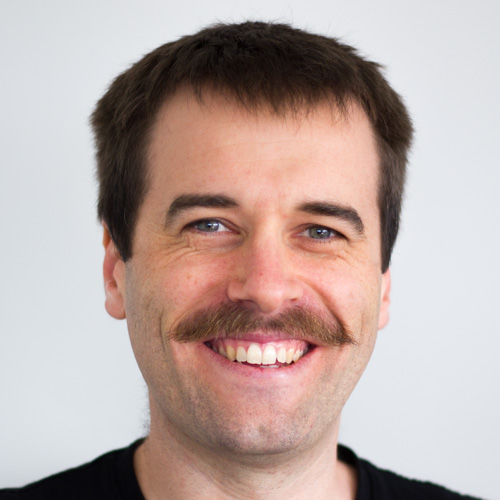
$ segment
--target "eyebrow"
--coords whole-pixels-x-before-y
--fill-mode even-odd
[[[233,198],[223,195],[210,195],[188,194],[184,194],[175,198],[171,204],[168,210],[165,223],[167,225],[173,221],[180,213],[195,207],[216,207],[220,208],[235,207],[239,205]]]
[[[182,194],[175,198],[168,209],[165,224],[169,224],[184,211],[197,207],[207,207],[228,208],[240,206],[235,199],[225,195],[195,194]],[[353,208],[334,203],[319,201],[309,201],[298,205],[297,210],[315,215],[333,217],[341,219],[351,224],[359,235],[364,235],[364,225],[357,211]]]
[[[338,204],[319,201],[321,202],[304,202],[298,206],[298,210],[316,215],[333,217],[341,219],[351,224],[360,236],[364,235],[364,225],[362,220],[357,211],[353,208]]]

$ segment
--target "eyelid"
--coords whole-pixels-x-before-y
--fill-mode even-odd
[[[301,227],[299,232],[297,234],[298,237],[303,237],[307,238],[316,242],[321,242],[325,243],[330,242],[334,239],[341,238],[345,239],[345,235],[337,230],[325,225],[321,224],[308,224]],[[324,229],[332,233],[328,238],[313,238],[308,235],[304,235],[302,234],[313,228],[317,228]]]
[[[237,233],[239,231],[230,223],[224,219],[216,217],[205,217],[193,220],[185,225],[182,229],[182,231],[191,229],[199,233],[216,234],[227,232]],[[302,237],[317,242],[327,243],[337,238],[346,239],[345,235],[337,230],[322,224],[314,224],[310,223],[299,227],[296,237]],[[326,238],[314,238],[308,235],[302,234],[313,228],[317,228],[324,229],[330,232],[332,234]],[[196,228],[197,225],[206,222],[211,222],[216,223],[223,227],[226,230],[210,231],[204,231]]]
[[[224,232],[236,232],[231,226],[231,224],[224,220],[216,217],[205,217],[203,218],[197,219],[187,224],[183,227],[182,231],[189,229],[193,229],[200,233],[214,234]],[[195,226],[205,222],[211,222],[219,224],[225,228],[225,231],[203,231],[196,228]]]

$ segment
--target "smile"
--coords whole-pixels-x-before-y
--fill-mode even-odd
[[[217,339],[205,342],[205,345],[230,361],[265,368],[276,368],[285,367],[297,362],[304,356],[314,348],[314,346],[302,340],[292,339],[271,341],[269,342],[256,342],[247,340],[227,338],[229,339]]]

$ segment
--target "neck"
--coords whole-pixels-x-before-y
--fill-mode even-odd
[[[356,477],[355,470],[337,459],[338,423],[320,440],[304,450],[294,450],[269,456],[251,456],[207,448],[174,431],[169,425],[156,426],[152,422],[150,435],[137,450],[134,459],[134,466],[141,489],[147,500],[206,499],[256,499],[265,498],[269,500],[292,499],[310,499],[313,491],[315,499],[355,499]]]

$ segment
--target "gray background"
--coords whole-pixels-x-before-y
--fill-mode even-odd
[[[410,177],[402,233],[393,258],[392,318],[389,326],[381,332],[371,364],[344,411],[340,440],[376,464],[413,477],[431,479],[452,488],[489,498],[500,498],[500,388],[498,307],[500,272],[498,192],[500,188],[499,162],[500,70],[499,3],[495,1],[327,1],[231,0],[195,1],[4,1],[0,2],[1,107],[0,116],[1,165],[0,170],[0,486],[18,485],[93,458],[112,448],[124,446],[143,433],[147,417],[145,389],[129,346],[125,323],[107,317],[103,305],[101,232],[94,215],[96,186],[93,177],[93,150],[87,120],[94,104],[113,77],[155,46],[219,20],[238,21],[248,18],[285,21],[313,31],[341,37],[387,67],[389,80],[404,96],[416,122],[417,138],[411,159]]]

